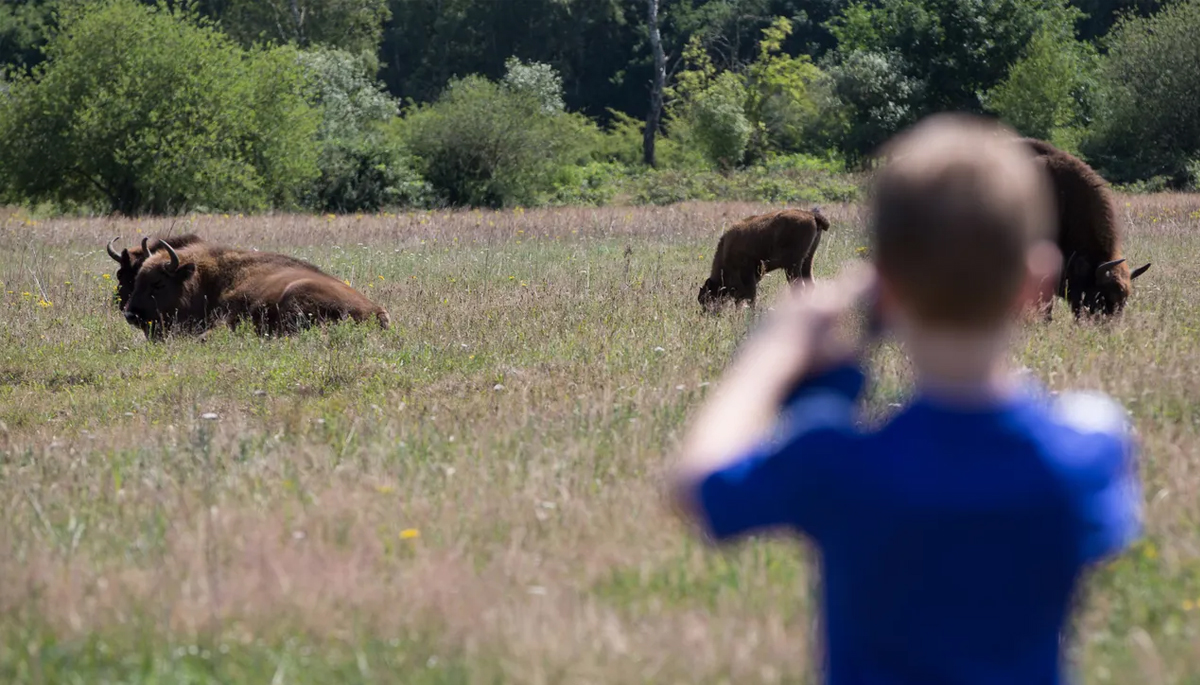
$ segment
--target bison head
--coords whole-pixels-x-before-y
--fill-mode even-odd
[[[137,273],[132,291],[123,310],[125,318],[130,324],[141,328],[148,338],[159,339],[173,326],[183,303],[186,283],[196,273],[196,265],[192,263],[181,263],[177,252],[166,241],[160,241],[160,245],[167,251],[169,259],[145,259]]]
[[[147,247],[147,239],[143,238],[140,252],[124,249],[118,254],[114,249],[112,245],[121,238],[115,237],[106,246],[107,255],[118,263],[118,269],[115,275],[117,283],[114,298],[119,308],[124,309],[133,290],[135,278],[142,263],[149,254]]]
[[[700,305],[707,311],[712,311],[719,305],[721,300],[726,296],[725,288],[716,280],[710,277],[704,283],[700,288],[697,299]]]
[[[1131,282],[1149,269],[1151,265],[1148,263],[1130,273],[1125,259],[1111,260],[1094,266],[1087,258],[1073,254],[1065,267],[1063,275],[1063,290],[1076,316],[1113,316],[1122,312],[1131,292]]]

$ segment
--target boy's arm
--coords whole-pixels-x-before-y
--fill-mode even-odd
[[[680,458],[672,479],[672,497],[677,509],[687,517],[706,525],[719,538],[745,528],[778,523],[779,508],[795,478],[783,453],[796,453],[798,434],[782,447],[765,445],[777,421],[781,406],[792,399],[799,419],[814,418],[813,392],[826,399],[854,370],[822,376],[828,369],[841,367],[853,357],[854,347],[840,337],[836,326],[872,284],[872,273],[858,269],[813,292],[791,293],[741,351],[709,401],[702,408],[685,435]],[[848,391],[843,390],[835,423],[849,421],[851,406],[862,384],[855,380]],[[817,450],[818,443],[810,436],[809,450]],[[717,526],[721,516],[729,516],[727,525]]]
[[[1079,527],[1079,552],[1084,563],[1094,563],[1120,553],[1142,534],[1142,491],[1136,462],[1137,446],[1131,427],[1120,404],[1105,396],[1093,393],[1071,393],[1061,396],[1056,404],[1057,415],[1078,432],[1079,458],[1071,462],[1075,509]]]

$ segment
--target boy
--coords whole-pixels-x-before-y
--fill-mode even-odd
[[[1098,394],[1066,394],[1052,401],[1024,385],[1009,364],[1009,343],[1022,312],[1052,293],[1061,258],[1052,242],[1053,206],[1046,179],[1009,131],[964,115],[940,115],[923,121],[889,145],[889,162],[878,174],[871,200],[875,268],[848,271],[834,282],[789,295],[745,346],[685,437],[672,488],[677,505],[718,541],[773,528],[804,533],[820,548],[827,682],[837,685],[989,683],[1056,684],[1063,680],[1059,639],[1084,568],[1125,548],[1140,532],[1140,489],[1132,459],[1136,450],[1120,406]],[[842,324],[869,294],[888,330],[907,348],[916,374],[915,400],[883,427],[869,433],[855,426],[852,408],[865,382]]]

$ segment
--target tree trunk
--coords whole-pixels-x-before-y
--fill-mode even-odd
[[[652,167],[656,166],[656,135],[661,121],[665,83],[666,59],[664,54],[658,20],[659,0],[647,0],[649,37],[653,54],[654,70],[651,91],[651,104],[645,126],[643,144],[644,163]]]

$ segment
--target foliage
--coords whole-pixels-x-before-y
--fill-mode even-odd
[[[478,76],[453,81],[436,103],[414,109],[402,124],[402,136],[419,161],[419,169],[444,202],[453,205],[484,206],[493,207],[536,204],[552,189],[554,176],[562,166],[581,161],[587,152],[579,147],[578,137],[588,138],[595,126],[575,114],[546,114],[543,101],[525,92],[513,90]]]
[[[732,71],[718,71],[698,37],[690,41],[684,54],[686,68],[678,74],[675,86],[667,88],[667,129],[700,149],[710,165],[725,169],[741,165],[754,128],[745,111],[747,94],[745,77]]]
[[[510,57],[505,63],[506,72],[503,81],[504,86],[514,92],[531,97],[541,104],[542,113],[549,115],[561,114],[565,108],[562,90],[562,79],[551,65],[537,62],[525,63],[514,57]]]
[[[370,74],[369,64],[360,56],[340,49],[318,48],[299,52],[300,62],[313,79],[314,87],[312,95],[313,102],[323,113],[318,135],[321,139],[333,139],[356,135],[365,128],[377,123],[386,122],[398,114],[398,104]]]
[[[909,68],[902,54],[894,51],[884,53],[864,50],[855,50],[838,56],[837,61],[828,67],[830,86],[837,101],[827,112],[827,118],[835,123],[834,135],[841,150],[852,161],[857,161],[869,154],[895,132],[917,120],[920,101],[925,91],[925,82],[907,75]]]
[[[1047,18],[1035,33],[1024,55],[1011,68],[1005,79],[985,95],[984,104],[1022,134],[1042,139],[1059,141],[1088,126],[1094,105],[1096,79],[1097,55],[1093,46],[1075,39],[1075,24],[1081,15],[1075,9],[1061,8],[1055,12],[1047,12]]]
[[[24,2],[0,2],[0,73],[7,67],[15,67],[23,70],[36,65],[42,60],[41,50],[49,33],[52,17],[53,3],[46,0],[28,0]]]
[[[1200,23],[1200,0],[1179,0],[1149,18],[1128,18],[1118,24],[1108,44],[1108,51],[1101,65],[1101,91],[1103,95],[1103,111],[1084,148],[1090,159],[1117,182],[1166,175],[1177,187],[1187,183],[1187,164],[1200,156],[1200,45],[1195,32]]]
[[[739,165],[743,159],[754,128],[745,113],[745,82],[741,75],[727,71],[719,74],[706,89],[696,94],[685,110],[694,135],[711,163],[719,168],[726,169]]]
[[[378,211],[386,207],[424,207],[433,203],[432,190],[427,182],[415,171],[413,162],[402,146],[380,132],[330,140],[323,144],[319,158],[320,175],[313,184],[305,204],[314,209],[325,212],[345,213]]]
[[[397,104],[370,75],[370,65],[360,56],[338,49],[318,48],[300,53],[300,61],[313,79],[312,103],[321,113],[321,123],[317,133],[320,150],[318,165],[320,172],[305,200],[307,206],[323,212],[354,212],[377,211],[383,207],[396,205],[421,206],[428,202],[428,187],[412,167],[412,161],[399,142],[385,135],[381,129],[399,113]]]
[[[778,17],[771,25],[764,29],[757,59],[746,68],[747,88],[746,114],[754,129],[752,156],[758,158],[765,156],[768,150],[813,149],[806,137],[821,112],[815,92],[822,80],[822,74],[808,55],[792,56],[783,52],[783,44],[793,31],[793,23],[786,18]]]
[[[841,72],[834,79],[846,100],[849,129],[841,149],[851,157],[869,153],[884,138],[923,115],[943,110],[983,111],[980,94],[996,86],[1007,74],[1010,65],[1020,57],[1043,18],[1045,6],[1038,0],[881,0],[877,2],[852,4],[828,24],[839,46],[830,62]]]
[[[266,40],[278,43],[294,43],[302,47],[322,46],[340,49],[368,58],[374,64],[384,24],[390,17],[387,0],[227,0],[226,6],[217,13],[227,31],[248,46],[257,41]]]
[[[47,49],[48,61],[12,85],[11,98],[0,105],[0,185],[7,185],[16,195],[30,201],[98,202],[124,214],[168,213],[194,206],[249,208],[292,205],[300,188],[315,175],[316,150],[311,139],[317,121],[303,98],[305,82],[292,49],[243,51],[206,23],[187,13],[145,7],[131,0],[110,1],[64,8],[61,31],[52,37]]]

